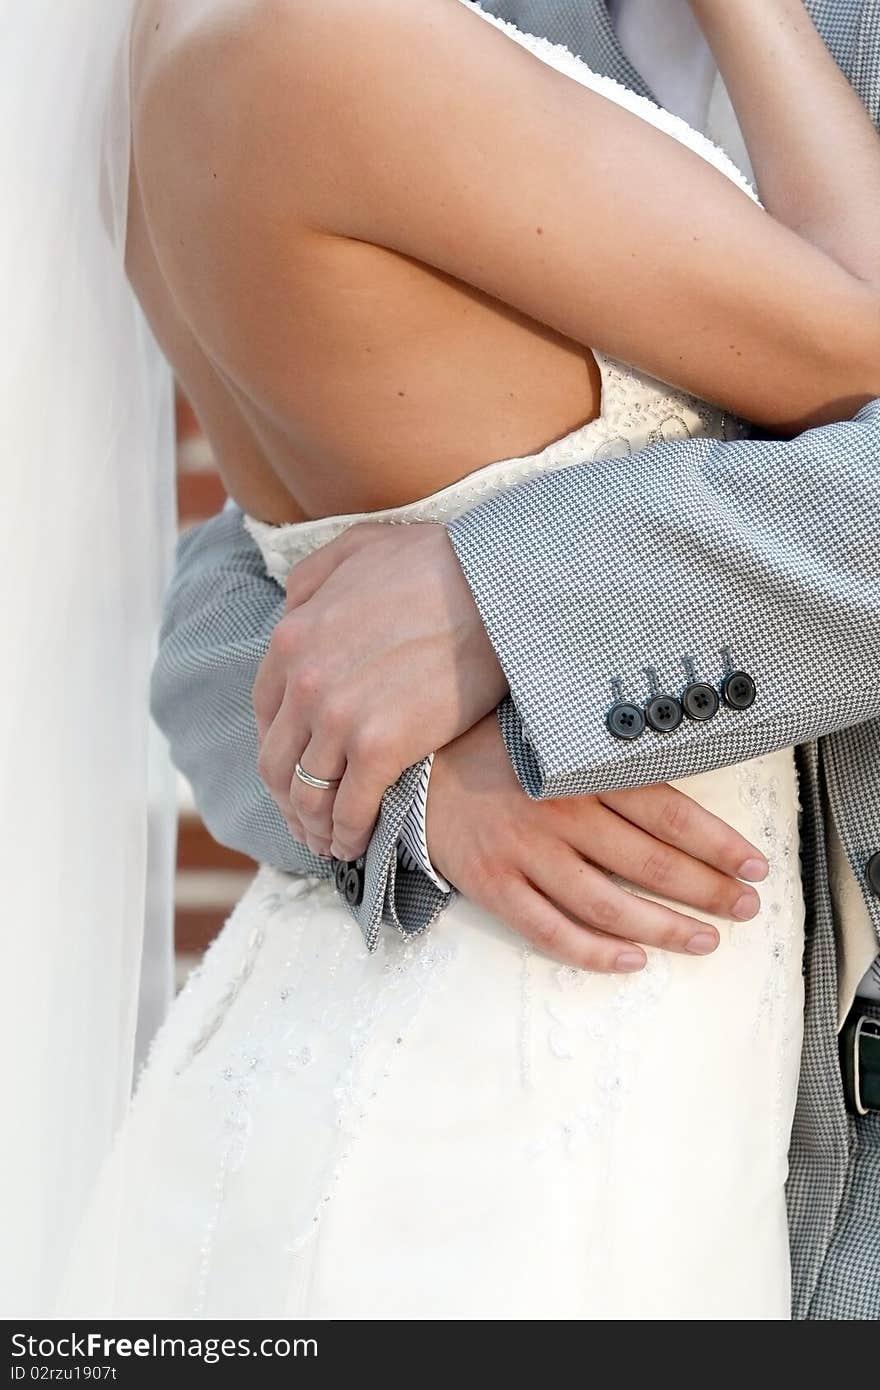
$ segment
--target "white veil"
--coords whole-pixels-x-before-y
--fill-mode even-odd
[[[146,695],[157,620],[173,535],[171,378],[125,279],[123,268],[129,160],[128,36],[134,0],[29,0],[3,6],[0,16],[0,374],[0,651],[0,921],[0,1021],[4,1121],[0,1163],[2,1257],[0,1316],[47,1316],[76,1223],[131,1088],[145,922],[156,943],[151,991],[155,1010],[165,1001],[172,840],[161,758],[151,754]]]

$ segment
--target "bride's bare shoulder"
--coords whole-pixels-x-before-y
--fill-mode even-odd
[[[146,190],[157,178],[166,189],[188,183],[210,150],[215,179],[225,175],[241,201],[246,184],[261,201],[278,195],[283,169],[287,217],[297,212],[289,196],[299,190],[305,216],[324,212],[329,185],[344,182],[346,156],[357,162],[367,114],[388,116],[376,138],[392,157],[395,138],[403,132],[413,135],[403,113],[413,105],[408,94],[415,79],[422,100],[430,88],[438,120],[457,98],[464,55],[489,84],[500,56],[498,32],[458,0],[139,0],[132,40],[132,103],[135,158]],[[430,126],[425,141],[435,137],[438,126]],[[517,47],[501,42],[501,50]]]
[[[455,44],[488,27],[459,0],[138,0],[132,38],[132,70],[135,95],[156,78],[188,65],[205,72],[207,65],[228,63],[249,70],[271,82],[274,73],[309,81],[355,68],[363,73],[381,57],[386,64],[417,62],[425,57],[425,43],[435,46],[446,36]]]

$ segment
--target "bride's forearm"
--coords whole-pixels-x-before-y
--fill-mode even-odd
[[[762,201],[774,217],[823,250],[854,275],[875,285],[880,284],[880,139],[858,97],[840,71],[817,32],[801,0],[690,0],[691,7],[712,49],[736,110],[756,176]]]

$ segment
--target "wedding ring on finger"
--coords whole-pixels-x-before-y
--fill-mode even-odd
[[[342,778],[326,779],[314,776],[306,771],[298,761],[294,770],[296,778],[309,787],[320,790],[333,790],[339,787]]]

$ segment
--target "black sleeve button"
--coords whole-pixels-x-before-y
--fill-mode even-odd
[[[345,883],[349,867],[348,863],[344,861],[334,860],[334,879],[336,890],[341,896],[345,896]]]
[[[866,874],[869,884],[876,895],[880,898],[880,851],[877,851],[869,860],[867,865]]]
[[[718,693],[713,686],[703,682],[691,682],[685,689],[682,696],[682,703],[684,712],[689,718],[699,721],[707,721],[714,717],[718,711],[720,704]]]
[[[743,711],[750,708],[756,697],[756,688],[755,683],[751,676],[742,671],[733,671],[726,676],[722,684],[722,693],[725,703],[731,708],[738,711]]]
[[[344,895],[347,902],[352,908],[360,905],[364,897],[365,875],[361,867],[362,861],[357,861],[356,865],[349,866],[345,877]]]
[[[611,707],[606,717],[606,725],[612,735],[618,739],[631,740],[638,738],[644,732],[646,722],[644,712],[637,706],[628,702],[619,701]]]
[[[682,705],[678,699],[672,696],[660,694],[656,694],[649,699],[645,707],[645,715],[648,726],[656,732],[661,733],[671,732],[678,728],[682,721],[683,715]]]

